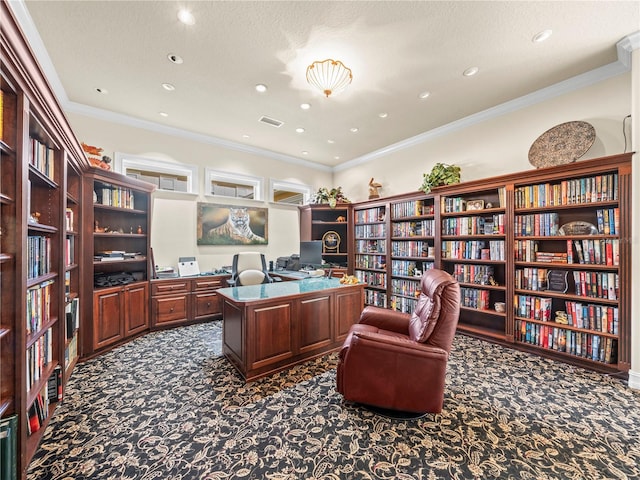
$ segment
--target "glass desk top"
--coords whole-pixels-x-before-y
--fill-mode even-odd
[[[313,292],[334,288],[351,286],[341,284],[338,278],[310,277],[301,280],[276,282],[273,283],[247,286],[228,287],[219,289],[216,292],[235,301],[262,300]]]

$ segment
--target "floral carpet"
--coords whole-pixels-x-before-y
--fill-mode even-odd
[[[580,480],[640,478],[640,392],[629,389],[621,380],[457,334],[449,363],[443,413],[414,419],[394,420],[344,401],[335,388],[335,353],[247,385],[221,353],[221,321],[147,334],[102,356],[78,365],[68,386],[64,402],[58,406],[28,471],[28,480],[63,479],[211,480],[242,479],[421,479],[569,479]]]

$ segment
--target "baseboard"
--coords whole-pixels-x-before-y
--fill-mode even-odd
[[[635,372],[630,370],[629,373],[628,385],[630,388],[640,390],[640,372]]]

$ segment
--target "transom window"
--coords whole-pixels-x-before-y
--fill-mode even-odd
[[[303,205],[308,203],[311,193],[311,187],[307,185],[277,180],[271,180],[270,182],[271,202],[280,204],[297,205]]]
[[[207,194],[217,196],[256,200],[263,200],[263,179],[259,177],[214,170],[210,169],[206,169],[207,187]]]

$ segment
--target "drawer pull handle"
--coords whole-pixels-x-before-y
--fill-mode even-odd
[[[210,307],[211,306],[211,302],[207,302],[207,307]]]

